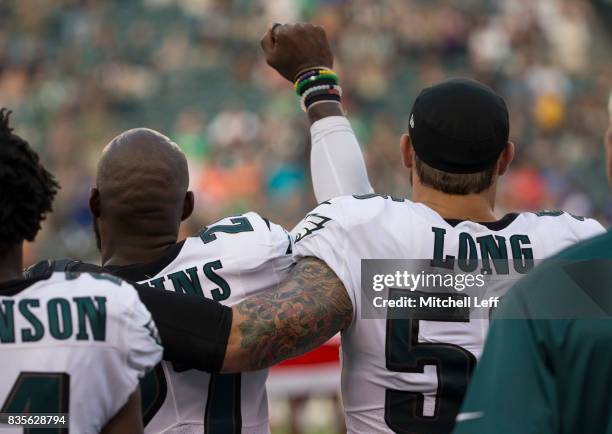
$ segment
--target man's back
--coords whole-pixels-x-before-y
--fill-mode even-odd
[[[456,434],[505,433],[587,434],[612,433],[612,384],[609,380],[612,376],[612,313],[610,253],[612,249],[612,235],[608,233],[570,248],[546,263],[512,289],[495,315],[482,358],[460,414],[457,419]]]
[[[252,211],[243,215],[227,218],[206,227],[199,234],[171,247],[163,257],[153,263],[121,267],[108,267],[109,271],[126,279],[160,289],[203,296],[230,306],[249,296],[274,287],[286,276],[292,263],[289,234],[279,226],[269,222]],[[269,432],[268,411],[265,385],[267,370],[231,375],[212,375],[164,362],[142,382],[145,432],[152,433],[181,431],[186,432],[265,434]]]
[[[138,386],[139,379],[161,360],[162,349],[157,338],[157,331],[149,313],[140,301],[134,289],[119,279],[108,275],[63,273],[52,273],[44,278],[7,282],[0,285],[0,352],[4,361],[0,379],[0,400],[2,413],[70,413],[70,432],[97,433],[115,416]]]
[[[511,214],[496,222],[484,224],[465,221],[446,221],[430,208],[407,200],[369,195],[360,197],[341,197],[320,205],[296,228],[294,251],[297,257],[315,256],[326,262],[342,281],[352,301],[354,316],[350,327],[343,332],[343,398],[349,432],[362,433],[412,432],[417,433],[443,433],[451,430],[470,376],[483,345],[488,323],[488,318],[470,319],[469,310],[462,317],[421,319],[367,319],[371,312],[364,312],[362,300],[362,259],[426,259],[439,268],[453,256],[457,259],[483,258],[482,267],[487,266],[495,274],[494,259],[525,255],[522,260],[544,258],[579,240],[599,233],[603,230],[598,223],[561,213],[535,214],[531,213]]]

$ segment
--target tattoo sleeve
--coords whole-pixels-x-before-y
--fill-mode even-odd
[[[246,299],[233,307],[233,322],[223,367],[223,372],[232,372],[256,370],[269,367],[281,361],[304,353],[321,345],[334,335],[348,326],[352,320],[353,310],[352,304],[343,284],[333,271],[321,260],[309,257],[300,260],[294,267],[290,275],[279,287]]]

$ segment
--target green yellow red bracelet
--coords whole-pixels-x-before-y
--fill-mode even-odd
[[[301,108],[305,111],[313,105],[325,102],[330,102],[341,103],[342,91],[339,85],[339,79],[337,74],[329,68],[325,67],[314,67],[303,71],[298,74],[294,84],[295,92],[300,96]]]
[[[315,68],[314,69],[306,71],[299,75],[294,84],[295,89],[298,96],[302,96],[307,89],[312,86],[317,86],[323,84],[329,84],[338,85],[339,82],[337,74],[333,71],[329,69]]]

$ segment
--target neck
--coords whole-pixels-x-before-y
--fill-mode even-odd
[[[169,235],[147,236],[116,236],[112,238],[103,238],[101,253],[103,266],[122,266],[152,262],[160,258],[166,249],[177,242],[178,234],[167,234]]]
[[[0,252],[0,282],[16,279],[23,277],[23,243],[18,244]]]
[[[494,213],[495,197],[495,187],[493,186],[482,193],[465,195],[452,195],[444,193],[422,185],[414,184],[413,191],[413,201],[422,203],[435,211],[444,218],[449,219],[453,219],[466,220],[478,222],[487,222],[496,221],[497,219]]]

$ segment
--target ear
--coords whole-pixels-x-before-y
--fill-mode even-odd
[[[95,187],[90,190],[89,207],[91,212],[94,219],[99,218],[101,214],[101,210],[100,193],[98,189]]]
[[[194,210],[194,201],[195,203],[194,195],[192,191],[188,191],[185,196],[185,197],[183,205],[183,210],[181,218],[181,222],[185,220],[191,216]]]
[[[513,160],[515,153],[515,146],[513,142],[508,142],[505,147],[500,156],[498,162],[498,175],[500,176],[504,175]]]
[[[408,134],[402,134],[400,141],[400,149],[404,166],[409,169],[413,167],[414,157],[414,151],[411,142],[411,140]]]

